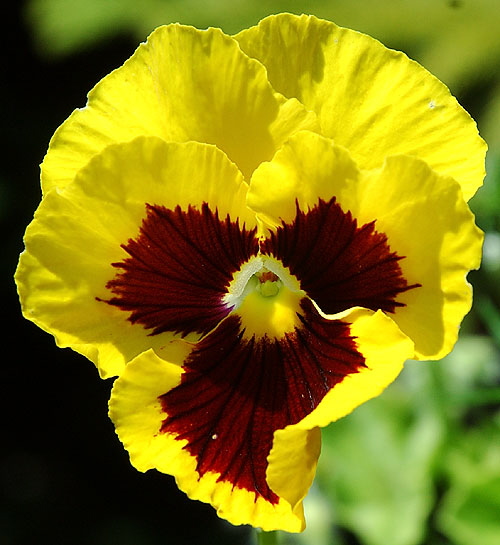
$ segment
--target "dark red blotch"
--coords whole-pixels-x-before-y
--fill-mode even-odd
[[[158,205],[147,205],[147,214],[142,224],[139,235],[122,246],[130,257],[112,265],[122,271],[106,285],[115,294],[108,303],[130,313],[130,322],[142,324],[154,334],[170,331],[185,335],[192,332],[206,334],[215,327],[233,309],[222,301],[235,272],[251,257],[258,253],[258,242],[255,236],[256,230],[247,230],[236,222],[232,222],[228,216],[222,220],[204,203],[200,211],[190,206],[186,212],[177,207],[173,210]]]
[[[241,330],[239,316],[231,315],[213,332],[199,342],[185,363],[181,384],[160,398],[163,409],[168,415],[162,424],[161,432],[175,434],[178,439],[187,439],[188,443],[184,448],[197,459],[197,470],[201,476],[207,472],[220,472],[219,481],[228,481],[234,485],[254,493],[275,504],[279,499],[266,482],[267,458],[271,449],[275,430],[297,423],[317,407],[328,391],[350,374],[356,372],[364,366],[364,358],[357,350],[355,340],[351,337],[349,324],[324,319],[317,312],[308,298],[301,300],[300,327],[279,340],[273,338],[245,339]]]
[[[350,212],[344,212],[334,198],[327,202],[321,200],[309,211],[297,210],[294,222],[283,224],[266,239],[259,241],[255,230],[248,230],[228,218],[222,219],[204,203],[201,208],[173,209],[150,204],[138,237],[122,245],[130,257],[112,265],[121,271],[106,285],[115,296],[106,302],[130,313],[130,321],[141,324],[153,334],[172,331],[185,335],[193,331],[205,335],[197,344],[185,363],[181,384],[160,398],[166,416],[160,430],[187,440],[186,450],[196,457],[198,473],[217,472],[220,480],[250,491],[272,503],[279,501],[266,482],[267,460],[275,431],[300,421],[315,409],[328,391],[350,374],[358,372],[364,365],[364,358],[358,351],[348,324],[322,318],[310,300],[315,301],[324,313],[331,314],[356,306],[391,312],[403,305],[396,296],[420,284],[408,284],[398,263],[403,258],[390,249],[386,234],[375,231],[375,221],[359,227]],[[223,300],[235,272],[258,251],[275,257],[296,276],[308,297],[302,299],[298,327],[281,338],[244,338],[239,318]]]
[[[325,314],[333,314],[356,306],[389,312],[393,312],[404,304],[396,300],[397,295],[421,284],[409,285],[402,273],[399,262],[403,257],[390,250],[386,234],[375,231],[375,222],[371,222],[359,227],[349,211],[344,213],[334,197],[328,203],[320,199],[317,205],[307,212],[301,211],[298,205],[295,220],[290,224],[283,223],[261,246],[261,251],[276,257],[299,279],[302,288],[318,305]]]

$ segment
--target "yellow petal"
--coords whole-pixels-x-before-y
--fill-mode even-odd
[[[321,449],[321,432],[319,428],[313,428],[309,430],[304,430],[294,426],[290,426],[284,429],[276,431],[274,435],[273,447],[268,458],[269,465],[266,474],[267,480],[272,490],[281,497],[287,499],[296,515],[303,518],[303,501],[313,481],[316,471],[317,463]]]
[[[440,359],[450,352],[458,337],[460,323],[472,306],[472,289],[466,278],[468,272],[479,267],[481,261],[483,234],[474,223],[474,216],[463,199],[460,189],[454,180],[437,174],[421,161],[403,156],[389,158],[381,169],[366,174],[362,179],[357,199],[351,194],[351,202],[345,201],[345,206],[351,209],[361,222],[376,220],[376,228],[387,234],[391,247],[405,258],[399,262],[404,277],[411,283],[418,282],[422,287],[401,294],[398,298],[405,306],[397,310],[394,319],[402,330],[416,343],[415,359]],[[376,199],[377,206],[375,211],[372,204]]]
[[[157,28],[125,64],[100,81],[89,94],[86,107],[75,111],[55,133],[42,166],[42,185],[45,193],[54,187],[62,187],[71,181],[77,172],[94,155],[111,143],[124,142],[142,135],[155,135],[168,141],[181,142],[192,140],[215,144],[229,156],[247,177],[260,162],[270,158],[285,138],[299,128],[311,128],[317,124],[314,114],[307,112],[297,100],[288,100],[273,91],[267,80],[265,69],[261,64],[243,54],[236,41],[216,29],[202,31],[175,24]]]
[[[470,198],[481,184],[485,174],[484,163],[486,144],[479,136],[474,122],[442,83],[415,62],[402,53],[387,49],[382,44],[368,36],[311,16],[282,14],[263,19],[259,25],[243,31],[235,37],[245,52],[265,65],[273,88],[290,98],[295,97],[318,115],[322,134],[331,138],[338,144],[347,147],[361,168],[368,169],[380,166],[388,155],[407,154],[421,158],[439,173],[453,177],[460,183],[466,199]]]
[[[167,208],[198,206],[205,202],[223,218],[227,215],[247,224],[248,229],[255,226],[255,217],[245,206],[246,185],[236,167],[215,147],[197,143],[169,144],[155,137],[142,137],[129,143],[109,146],[80,171],[74,183],[46,195],[27,230],[25,240],[26,249],[21,258],[16,275],[24,316],[54,335],[59,346],[69,346],[94,361],[104,377],[119,374],[126,362],[148,348],[158,348],[168,343],[175,334],[167,332],[153,336],[142,325],[128,321],[128,313],[105,303],[112,294],[105,286],[118,272],[112,264],[123,261],[128,255],[121,246],[137,235],[146,212],[145,203],[161,205]]]
[[[179,487],[192,498],[211,503],[223,517],[235,524],[247,523],[267,529],[302,530],[304,526],[302,502],[313,479],[320,450],[320,437],[316,425],[324,425],[346,414],[361,403],[380,393],[398,374],[404,362],[413,352],[413,344],[385,314],[358,309],[336,316],[320,316],[308,299],[302,299],[301,325],[280,340],[269,337],[244,339],[239,317],[231,315],[208,335],[195,344],[183,362],[163,360],[151,351],[140,355],[129,364],[115,384],[111,399],[110,412],[120,438],[129,452],[133,463],[141,472],[153,468],[175,476]]]
[[[110,416],[115,424],[118,435],[129,453],[132,464],[140,471],[152,469],[175,476],[177,484],[190,498],[212,504],[216,508],[219,515],[233,524],[251,524],[267,531],[277,529],[295,532],[303,530],[304,524],[301,508],[295,509],[285,500],[281,499],[276,504],[272,504],[244,489],[235,487],[227,481],[218,481],[219,474],[209,472],[199,475],[196,469],[197,459],[182,448],[187,441],[178,439],[172,434],[159,433],[165,414],[162,409],[159,397],[180,382],[181,368],[160,358],[152,351],[148,351],[131,362],[114,385],[110,402]]]
[[[387,386],[393,382],[402,370],[404,362],[411,357],[413,350],[413,343],[397,326],[390,318],[380,311],[374,313],[365,309],[356,308],[334,317],[351,324],[350,329],[351,333],[356,340],[357,350],[365,357],[365,366],[360,368],[356,373],[349,374],[338,384],[328,392],[315,410],[294,426],[288,426],[288,431],[313,429],[317,426],[323,427],[348,414],[361,404],[379,395]]]
[[[268,227],[275,228],[283,222],[290,223],[295,219],[298,205],[302,211],[317,205],[318,199],[328,200],[337,194],[339,188],[359,178],[360,172],[356,164],[347,150],[339,146],[335,146],[332,140],[308,131],[302,131],[287,141],[270,162],[260,165],[252,177],[247,197],[248,205]]]
[[[415,357],[419,359],[439,359],[451,350],[457,338],[459,325],[471,304],[471,289],[466,280],[467,271],[478,268],[481,256],[482,234],[474,224],[474,218],[463,198],[460,188],[453,179],[438,174],[418,159],[406,156],[388,158],[382,168],[371,171],[359,171],[346,149],[334,145],[332,141],[316,134],[305,131],[291,138],[269,163],[261,165],[252,178],[248,199],[249,204],[270,227],[275,228],[283,222],[292,223],[297,213],[296,202],[303,212],[317,205],[320,198],[326,201],[334,197],[344,212],[350,212],[357,221],[358,228],[375,220],[375,230],[386,235],[389,248],[403,258],[398,262],[403,276],[409,285],[418,284],[422,286],[399,294],[396,300],[406,306],[395,309],[394,319],[402,330],[415,342]],[[320,261],[315,260],[316,267],[321,267]]]
[[[377,395],[398,375],[405,359],[411,355],[413,348],[411,341],[403,335],[394,323],[381,312],[375,313],[361,309],[355,309],[337,317],[350,326],[350,333],[355,339],[357,349],[364,363],[355,372],[343,377],[323,398],[317,407],[297,424],[275,431],[273,444],[268,459],[266,479],[277,499],[274,503],[262,495],[233,483],[219,472],[202,467],[207,447],[203,447],[197,459],[196,448],[190,441],[195,435],[202,443],[207,439],[205,426],[199,430],[200,423],[193,414],[193,409],[197,410],[198,401],[194,404],[186,397],[180,406],[187,411],[185,415],[178,413],[166,414],[162,400],[168,392],[181,388],[182,368],[192,364],[191,355],[179,350],[179,356],[170,362],[161,358],[151,350],[140,355],[128,365],[114,386],[110,402],[110,415],[116,427],[118,435],[129,452],[132,464],[141,471],[153,469],[175,476],[178,486],[192,498],[212,504],[221,516],[234,524],[251,524],[267,530],[279,529],[295,532],[304,529],[302,501],[313,479],[320,450],[320,434],[316,426],[323,426],[347,414],[360,404]],[[231,403],[223,416],[227,424],[232,421],[234,434],[243,432],[250,445],[252,436],[262,430],[247,428],[240,431],[238,415],[232,414]],[[209,431],[208,441],[221,441],[218,453],[233,449],[234,445],[225,445],[231,436],[218,436],[217,432]],[[211,380],[216,377],[197,373],[194,379],[201,388],[212,389]],[[250,423],[254,423],[258,411],[266,410],[262,400],[254,399],[247,402],[255,405]],[[178,432],[165,431],[164,425],[168,417],[176,422],[182,421]],[[207,405],[204,395],[200,402],[205,411],[217,416],[219,400],[213,400],[216,407]],[[220,357],[224,359],[225,344],[232,345],[234,340],[220,339]],[[249,460],[256,464],[260,455],[237,450],[241,456],[250,454]],[[273,385],[262,382],[259,391],[274,395],[268,390]],[[212,368],[227,364],[210,360],[207,364]],[[303,400],[291,398],[289,403],[300,404]],[[293,382],[297,377],[293,374],[288,378]],[[241,406],[240,411],[247,411],[249,407]],[[228,388],[239,388],[236,383]],[[290,384],[292,391],[298,386]],[[214,426],[219,425],[209,417]],[[246,466],[244,471],[254,471]],[[183,354],[186,359],[181,367]],[[225,460],[232,464],[235,460]],[[179,345],[189,346],[178,341]]]

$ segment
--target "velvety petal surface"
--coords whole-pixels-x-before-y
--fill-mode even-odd
[[[177,485],[191,498],[212,504],[217,510],[218,515],[234,524],[251,524],[270,530],[278,527],[290,531],[300,531],[304,528],[302,505],[293,512],[288,502],[281,500],[274,504],[267,502],[262,498],[255,498],[255,493],[234,486],[230,481],[218,481],[219,474],[212,472],[207,472],[200,476],[197,471],[197,459],[184,448],[187,442],[172,434],[159,433],[165,415],[160,402],[160,396],[180,383],[182,370],[180,365],[167,362],[159,357],[152,351],[147,351],[128,364],[125,371],[115,383],[110,401],[110,415],[115,425],[119,437],[130,454],[131,463],[140,471],[154,469],[175,476]]]
[[[270,158],[286,137],[300,128],[313,128],[317,126],[316,116],[304,108],[296,99],[288,100],[274,91],[268,82],[265,69],[259,62],[246,56],[234,39],[213,28],[201,31],[191,27],[174,24],[157,28],[125,64],[101,80],[89,94],[86,107],[75,111],[54,134],[42,166],[42,184],[44,193],[56,186],[62,187],[72,180],[77,172],[94,155],[111,143],[127,141],[142,135],[154,135],[169,141],[182,142],[191,140],[214,144],[224,151],[247,177],[260,162]]]
[[[369,171],[359,170],[347,150],[319,135],[304,131],[290,139],[269,163],[261,165],[252,178],[247,202],[271,229],[286,255],[295,247],[291,266],[302,286],[325,313],[338,312],[342,309],[335,306],[335,301],[345,301],[346,306],[360,305],[392,312],[394,320],[415,343],[415,357],[421,359],[440,358],[450,351],[457,338],[459,324],[471,306],[471,289],[466,279],[467,272],[479,266],[481,254],[482,236],[456,182],[431,170],[423,161],[407,156],[389,157],[380,169]],[[391,303],[387,306],[377,303],[385,292]],[[298,243],[298,225],[301,221],[302,242]],[[361,278],[363,271],[373,273]],[[373,241],[367,246],[362,238]],[[356,300],[360,293],[364,299]]]
[[[75,181],[63,189],[51,192],[45,196],[25,237],[26,250],[21,257],[16,279],[25,316],[53,334],[59,346],[69,346],[93,360],[103,376],[119,374],[127,361],[148,348],[161,348],[178,334],[193,340],[214,327],[231,309],[221,301],[233,274],[258,249],[254,234],[256,226],[255,216],[245,205],[247,186],[234,164],[216,147],[192,142],[183,144],[167,143],[156,137],[142,137],[128,143],[109,146],[80,171]]]
[[[391,312],[404,305],[397,300],[400,293],[421,286],[409,283],[403,275],[399,262],[402,256],[391,250],[385,234],[376,231],[374,221],[360,226],[349,211],[345,212],[333,196],[329,201],[318,200],[316,205],[303,212],[297,203],[295,217],[291,223],[283,222],[261,245],[261,250],[279,259],[295,278],[300,279],[300,287],[328,314],[334,314],[356,306]]]
[[[470,198],[481,184],[485,173],[484,163],[486,144],[479,136],[474,122],[442,83],[418,64],[402,53],[390,50],[371,37],[311,16],[301,15],[281,14],[266,18],[256,26],[241,32],[235,37],[248,55],[257,59],[267,67],[270,82],[274,88],[289,98],[294,97],[318,115],[322,134],[331,138],[338,144],[347,147],[361,168],[368,169],[380,166],[388,155],[407,154],[421,158],[441,174],[454,177],[460,183],[466,199]]]
[[[211,503],[223,517],[235,524],[248,523],[269,530],[301,531],[304,527],[302,501],[313,479],[319,450],[319,436],[315,424],[324,425],[346,414],[359,404],[376,395],[394,379],[413,350],[413,345],[385,315],[360,309],[345,314],[340,321],[320,315],[308,299],[303,299],[299,316],[300,325],[279,339],[268,337],[244,338],[238,313],[231,315],[214,331],[195,344],[180,369],[177,362],[166,362],[151,352],[143,354],[130,363],[115,384],[110,404],[110,413],[120,438],[129,451],[132,463],[142,471],[153,468],[175,476],[178,484],[190,497]],[[353,375],[360,375],[360,379],[352,379],[352,390],[341,385]],[[341,393],[331,397],[338,387]]]

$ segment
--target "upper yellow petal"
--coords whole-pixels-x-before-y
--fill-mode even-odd
[[[282,14],[263,19],[259,25],[243,31],[235,37],[248,55],[257,59],[267,67],[270,81],[274,88],[288,97],[295,97],[318,115],[322,133],[348,149],[361,168],[370,169],[381,165],[387,155],[408,154],[421,158],[439,173],[454,177],[460,183],[466,199],[470,198],[481,184],[485,173],[484,163],[486,144],[479,136],[475,123],[442,83],[419,65],[402,53],[387,49],[378,41],[368,36],[313,17]]]
[[[303,108],[296,99],[288,100],[274,91],[268,83],[265,69],[259,62],[246,56],[235,41],[217,29],[201,30],[176,24],[157,28],[125,64],[101,80],[89,93],[87,107],[75,111],[54,134],[42,166],[42,185],[45,193],[55,186],[62,187],[74,178],[75,174],[94,155],[111,143],[127,141],[141,135],[156,135],[168,141],[182,142],[192,140],[218,145],[236,164],[247,177],[259,163],[270,158],[284,139],[298,128],[313,128],[316,124],[315,116]]]

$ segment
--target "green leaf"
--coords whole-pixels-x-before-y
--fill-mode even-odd
[[[500,411],[494,421],[463,434],[462,439],[450,453],[447,461],[448,475],[450,486],[444,497],[438,514],[437,521],[439,530],[457,545],[499,545],[500,539]]]

